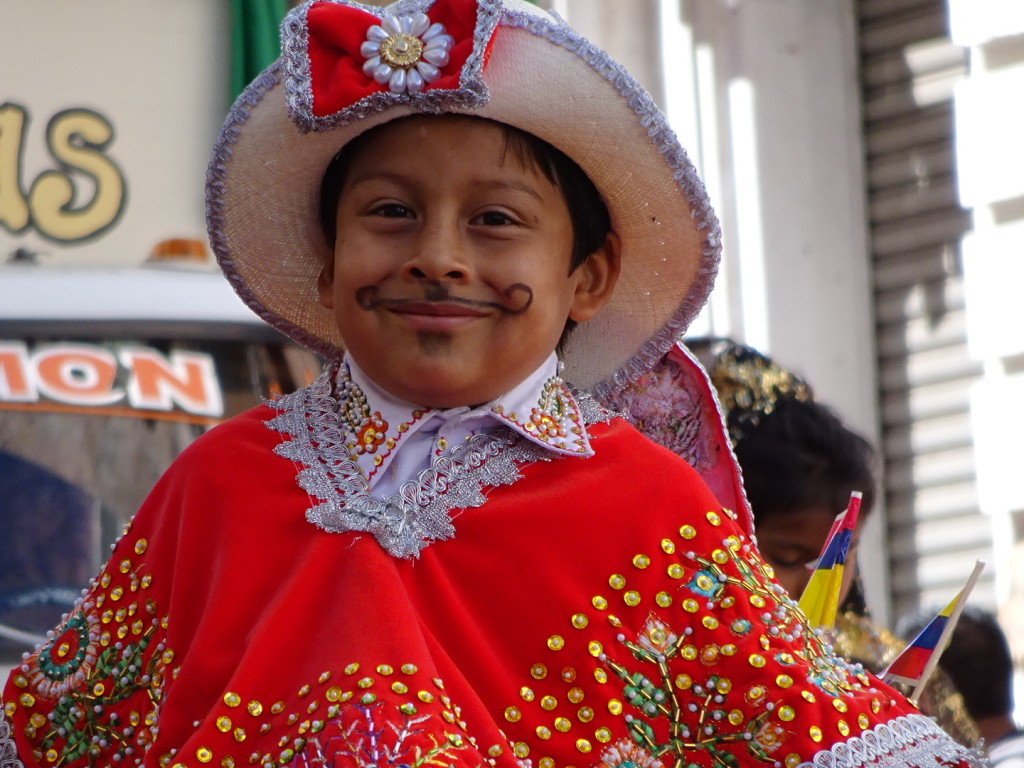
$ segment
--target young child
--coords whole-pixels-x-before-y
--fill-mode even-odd
[[[590,395],[638,377],[664,353],[706,299],[718,257],[716,224],[693,168],[649,98],[617,64],[556,20],[522,0],[404,0],[380,11],[343,0],[303,3],[284,22],[282,57],[239,98],[215,151],[207,184],[212,242],[230,282],[261,317],[330,360],[318,382],[213,429],[186,451],[161,480],[74,611],[8,680],[0,738],[0,766],[306,766],[631,766],[963,765],[974,759],[890,689],[832,655],[770,575],[750,541],[750,520],[723,507],[688,465],[597,405]]]

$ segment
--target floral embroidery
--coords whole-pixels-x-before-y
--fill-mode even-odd
[[[329,736],[308,738],[300,756],[296,755],[292,765],[298,766],[317,765],[326,766],[344,764],[345,759],[358,766],[407,766],[411,768],[427,765],[455,765],[458,752],[474,749],[469,738],[458,732],[439,732],[428,724],[434,719],[429,716],[416,716],[414,706],[404,706],[393,712],[379,702],[368,705],[357,704],[348,708],[337,719],[337,727]]]
[[[687,374],[673,359],[665,358],[635,382],[616,391],[606,398],[609,406],[621,412],[624,417],[646,436],[682,457],[702,475],[716,462],[715,443],[712,435],[702,427],[703,420],[709,416],[702,412],[700,400],[694,393],[694,388],[680,384]]]
[[[130,718],[122,722],[112,707],[139,691],[149,691],[159,696],[165,662],[162,654],[145,654],[154,639],[154,628],[150,626],[139,640],[120,649],[112,645],[101,652],[94,669],[80,689],[71,689],[59,699],[49,718],[53,729],[41,739],[40,745],[44,753],[55,753],[59,755],[56,765],[70,762],[95,751],[100,740],[114,746],[114,753],[124,757],[136,745],[148,746],[154,734],[145,729],[135,730],[140,721]],[[167,653],[167,660],[173,659],[173,654]]]
[[[448,63],[450,50],[454,44],[454,38],[447,34],[442,24],[432,24],[425,13],[417,13],[406,17],[388,16],[382,19],[380,24],[371,26],[367,33],[367,38],[360,48],[360,52],[366,59],[362,71],[381,85],[387,85],[392,93],[421,93],[426,85],[440,78],[440,69]]]
[[[508,412],[499,404],[492,407],[492,413],[538,443],[559,451],[572,454],[591,454],[591,449],[584,425],[585,421],[581,406],[573,392],[560,377],[556,376],[546,380],[537,404],[531,410],[529,417],[525,419],[515,412]]]
[[[663,768],[663,763],[634,743],[626,740],[621,740],[612,745],[607,747],[601,755],[601,762],[608,768]]]
[[[366,395],[360,386],[353,381],[348,364],[338,364],[335,377],[337,408],[341,425],[346,431],[346,446],[353,461],[363,454],[374,454],[373,467],[366,475],[372,477],[409,429],[425,415],[423,410],[413,410],[409,420],[398,424],[394,435],[389,435],[390,424],[377,411],[371,412]],[[385,450],[376,453],[382,445]]]
[[[389,425],[381,416],[380,412],[375,412],[356,433],[356,439],[355,452],[360,453],[374,453],[380,445],[385,442],[386,434]]]
[[[68,618],[64,626],[49,642],[45,643],[31,660],[29,676],[39,695],[45,698],[55,698],[75,688],[80,688],[89,677],[97,660],[98,622],[91,613],[76,613]]]
[[[709,768],[732,768],[750,761],[794,768],[827,752],[832,744],[870,743],[893,722],[893,695],[858,666],[835,657],[823,636],[811,629],[797,605],[772,579],[771,570],[736,526],[734,512],[708,511],[701,525],[683,524],[675,536],[662,538],[659,546],[631,558],[634,571],[613,572],[606,582],[611,591],[593,595],[590,606],[567,617],[575,632],[547,637],[547,659],[530,666],[531,684],[520,689],[521,702],[504,710],[517,756],[541,750],[547,768],[561,768],[545,756],[563,751],[598,754],[597,768],[655,768],[655,764]],[[562,666],[561,658],[577,658],[582,651],[596,662],[592,670]],[[615,646],[590,627],[614,627]],[[562,674],[547,674],[553,660]],[[600,688],[618,682],[618,693]]]
[[[461,708],[450,699],[440,678],[429,676],[412,662],[399,665],[379,664],[370,669],[354,661],[337,672],[326,670],[279,701],[252,698],[252,692],[229,690],[222,695],[220,705],[207,716],[214,728],[203,729],[205,737],[190,755],[179,752],[167,760],[168,767],[191,765],[192,754],[198,762],[231,768],[248,764],[267,768],[356,765],[361,766],[448,766],[478,762],[480,746],[468,732]],[[487,754],[495,758],[505,750],[498,744],[489,746]]]
[[[672,632],[666,624],[651,614],[638,640],[640,646],[652,653],[662,655],[666,653],[674,646],[678,639],[677,635]]]
[[[700,566],[687,586],[690,591],[708,600],[707,608],[730,608],[732,599],[726,596],[726,585],[737,587],[748,594],[751,606],[763,610],[760,616],[768,637],[778,638],[787,643],[802,641],[801,659],[810,664],[811,672],[808,680],[825,693],[833,697],[860,690],[872,684],[861,665],[849,663],[833,655],[831,646],[826,643],[822,634],[812,630],[797,605],[772,578],[774,572],[760,558],[750,556],[750,546],[743,544],[737,536],[727,538],[723,548],[714,550],[708,559],[689,552],[686,556]],[[748,620],[736,620],[731,628],[735,634],[744,636],[754,628]],[[797,663],[789,652],[774,654],[774,661],[783,666]]]
[[[153,582],[130,558],[124,558],[99,575],[90,596],[82,599],[49,640],[27,658],[11,677],[15,688],[22,690],[19,696],[5,705],[5,714],[13,721],[17,712],[27,737],[36,742],[35,759],[57,767],[84,758],[90,765],[103,756],[119,761],[140,760],[155,738],[158,707],[166,685],[176,672],[171,666],[176,656],[161,639],[166,628],[166,620],[158,615],[155,602],[144,595]],[[140,538],[134,544],[134,553],[140,555],[146,551],[147,540]]]
[[[763,724],[753,732],[751,739],[751,749],[758,758],[765,761],[791,737],[792,733],[783,728],[779,724],[771,722],[763,722],[767,716],[763,714],[759,719]]]

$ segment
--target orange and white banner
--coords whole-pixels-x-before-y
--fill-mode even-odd
[[[146,416],[176,413],[215,418],[224,416],[224,400],[212,356],[206,353],[176,349],[165,353],[152,347],[137,343],[109,344],[72,343],[41,344],[31,349],[24,341],[0,341],[0,408],[30,407],[34,410],[104,410],[108,414],[121,409],[124,415]]]

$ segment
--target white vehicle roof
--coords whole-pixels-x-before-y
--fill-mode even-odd
[[[30,266],[0,266],[0,320],[161,320],[224,322],[261,322],[235,294],[221,274],[212,270],[163,267],[72,269]]]
[[[63,268],[28,265],[0,265],[0,334],[37,334],[127,336],[234,338],[283,341],[284,337],[262,321],[242,303],[219,271],[203,268],[162,265],[131,268]]]

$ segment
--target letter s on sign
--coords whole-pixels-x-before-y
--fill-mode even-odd
[[[29,206],[34,224],[39,233],[51,239],[63,242],[81,240],[101,233],[115,222],[124,207],[125,195],[124,178],[118,166],[103,153],[112,140],[114,133],[111,124],[101,115],[87,109],[69,109],[56,114],[47,127],[47,142],[50,153],[60,166],[60,171],[46,171],[37,177],[28,195]],[[71,171],[78,171],[92,177],[95,183],[94,197],[86,205],[74,208],[75,188],[69,176]]]

